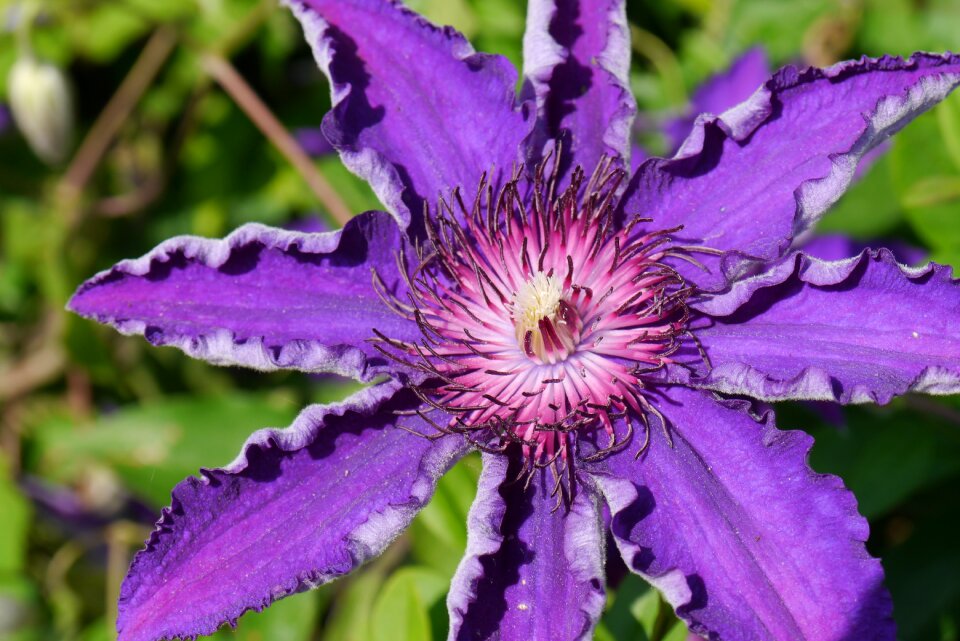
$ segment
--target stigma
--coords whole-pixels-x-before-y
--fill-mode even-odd
[[[566,299],[562,281],[553,275],[539,272],[523,283],[514,295],[512,311],[518,345],[530,359],[547,364],[554,364],[563,360],[576,351],[582,327],[578,313]]]

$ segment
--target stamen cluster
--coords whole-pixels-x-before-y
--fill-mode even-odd
[[[410,294],[408,302],[389,298],[378,277],[375,281],[394,309],[417,322],[424,336],[419,343],[404,343],[379,334],[379,349],[426,374],[426,381],[415,389],[428,406],[454,417],[440,424],[421,412],[440,432],[463,432],[483,449],[502,451],[515,442],[521,447],[529,469],[551,466],[559,479],[572,463],[569,451],[580,435],[606,432],[606,443],[595,456],[624,448],[634,432],[632,415],[643,421],[648,436],[647,414],[658,414],[644,396],[645,378],[668,363],[686,329],[688,290],[678,273],[662,260],[678,251],[670,247],[669,230],[646,232],[639,229],[649,219],[636,218],[625,225],[616,226],[617,192],[627,173],[604,159],[588,181],[578,166],[568,187],[556,196],[556,168],[546,177],[548,161],[538,166],[532,178],[522,178],[522,168],[497,192],[484,177],[469,207],[455,190],[451,203],[441,198],[435,212],[427,216],[428,243],[418,246],[416,260],[400,257]],[[618,435],[615,425],[621,418],[626,426]]]

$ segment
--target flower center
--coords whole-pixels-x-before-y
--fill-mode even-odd
[[[417,256],[399,255],[406,286],[405,296],[398,297],[374,274],[374,283],[382,297],[393,309],[419,325],[423,337],[417,342],[397,341],[378,332],[372,344],[384,354],[407,365],[422,378],[413,388],[425,405],[415,412],[442,433],[460,433],[486,452],[519,446],[529,470],[550,466],[559,478],[570,471],[569,453],[581,437],[590,439],[598,457],[628,446],[636,429],[650,430],[647,416],[658,412],[647,399],[649,387],[657,384],[658,371],[669,365],[688,332],[686,299],[692,292],[666,258],[683,254],[686,248],[674,247],[669,235],[678,230],[648,230],[649,218],[620,219],[617,192],[627,173],[604,159],[589,179],[579,167],[572,172],[568,186],[557,194],[557,174],[548,175],[546,160],[529,177],[518,174],[497,189],[483,179],[471,205],[455,190],[451,202],[441,198],[434,212],[424,220],[428,239],[415,247]]]
[[[539,271],[534,277],[524,282],[513,297],[513,316],[518,345],[530,359],[543,363],[554,364],[564,359],[575,351],[580,338],[581,322],[578,314],[565,298],[561,280]]]

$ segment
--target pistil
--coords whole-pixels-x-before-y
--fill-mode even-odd
[[[579,315],[571,304],[566,300],[563,285],[560,280],[554,276],[539,272],[522,284],[514,296],[512,313],[518,345],[530,359],[543,363],[554,364],[563,360],[575,351],[579,342],[582,325]]]

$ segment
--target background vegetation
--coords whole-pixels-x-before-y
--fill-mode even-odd
[[[8,100],[8,69],[28,49],[63,70],[74,86],[75,137],[61,137],[64,162],[41,162],[0,107],[0,640],[111,640],[118,584],[174,484],[197,469],[231,461],[249,431],[287,424],[305,403],[338,400],[355,387],[348,381],[284,373],[266,374],[215,368],[65,314],[63,305],[78,282],[122,258],[140,255],[168,236],[185,233],[219,236],[250,220],[276,225],[335,226],[338,215],[379,207],[371,192],[328,155],[308,161],[284,132],[316,127],[329,106],[328,89],[291,17],[268,0],[78,0],[27,3],[0,0],[0,106]],[[903,640],[958,640],[960,632],[960,399],[905,398],[883,408],[779,407],[781,427],[809,429],[817,437],[812,466],[843,476],[872,524],[871,551],[883,558]],[[777,65],[797,60],[823,64],[853,56],[957,48],[960,6],[955,0],[629,0],[635,50],[632,81],[643,115],[639,122],[648,145],[663,145],[652,132],[668,117],[683,112],[691,89],[749,46],[763,45]],[[475,490],[478,462],[470,458],[442,481],[436,499],[385,556],[350,578],[280,602],[264,613],[245,615],[236,631],[222,631],[217,637],[264,641],[442,639],[446,636],[445,590],[465,543],[465,516]],[[821,225],[877,243],[895,238],[921,247],[934,259],[960,265],[960,94],[911,125]],[[525,7],[518,0],[410,0],[409,4],[438,22],[455,24],[482,50],[502,52],[519,65]],[[598,633],[599,639],[676,641],[687,636],[654,591],[611,561],[610,605]],[[313,152],[321,151],[309,131],[298,140]]]

